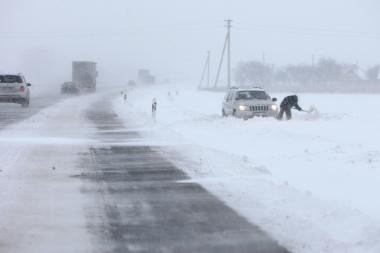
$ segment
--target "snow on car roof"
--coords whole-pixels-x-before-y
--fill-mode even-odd
[[[229,89],[235,89],[241,91],[248,91],[252,90],[257,91],[262,91],[264,90],[260,87],[232,87]]]
[[[0,75],[5,75],[16,76],[20,76],[23,74],[19,73],[4,73],[0,72]]]

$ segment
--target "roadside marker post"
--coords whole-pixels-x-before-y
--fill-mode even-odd
[[[154,120],[155,122],[156,118],[157,104],[157,99],[155,98],[153,98],[152,103],[152,117]]]

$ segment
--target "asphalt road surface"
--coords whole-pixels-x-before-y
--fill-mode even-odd
[[[28,118],[37,113],[42,109],[52,105],[56,103],[62,99],[62,96],[56,95],[51,95],[47,96],[31,96],[30,106],[27,108],[23,108],[20,104],[10,103],[0,103],[0,129],[1,129],[11,124],[13,124]]]
[[[288,252],[265,233],[239,215],[198,184],[194,183],[182,182],[189,177],[165,159],[155,150],[160,147],[120,145],[93,147],[87,154],[83,154],[82,165],[83,171],[78,177],[85,181],[83,193],[91,196],[95,201],[92,205],[87,207],[87,222],[94,239],[98,252],[210,252],[221,253],[242,252],[283,253]],[[104,143],[111,142],[134,140],[139,137],[138,133],[127,131],[106,103],[102,103],[87,112],[87,117],[96,124],[98,131],[98,136]]]

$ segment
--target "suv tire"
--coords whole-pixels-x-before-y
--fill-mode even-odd
[[[28,96],[25,100],[25,101],[22,102],[21,105],[24,109],[25,108],[29,107],[30,103],[30,99]]]

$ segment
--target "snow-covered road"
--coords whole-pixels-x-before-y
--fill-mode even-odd
[[[141,132],[158,145],[166,146],[162,153],[191,175],[192,181],[200,183],[252,222],[257,223],[268,232],[294,252],[380,252],[378,237],[380,233],[380,202],[375,194],[380,190],[380,148],[378,142],[380,138],[380,115],[374,111],[380,107],[380,95],[300,94],[300,105],[307,109],[314,104],[320,112],[318,119],[311,115],[296,113],[293,121],[279,122],[273,119],[255,119],[247,121],[231,118],[220,118],[221,105],[224,93],[198,92],[193,86],[167,85],[165,86],[152,86],[129,90],[127,104],[120,97],[115,100],[114,105],[116,112],[128,122],[129,126]],[[151,104],[153,97],[159,102],[155,122],[151,116]],[[276,94],[280,101],[286,94]]]
[[[42,110],[33,116],[13,125],[6,127],[0,134],[1,165],[0,180],[0,252],[78,252],[90,248],[82,206],[84,200],[80,197],[80,180],[72,180],[69,176],[75,173],[75,165],[77,153],[87,151],[87,147],[92,141],[87,139],[91,133],[91,126],[83,116],[83,112],[93,98],[88,97],[86,103],[82,103],[82,97],[68,100]]]
[[[250,223],[198,184],[191,181],[187,174],[178,168],[165,158],[160,145],[150,138],[142,138],[140,132],[130,128],[124,128],[122,122],[112,110],[111,101],[112,96],[99,94],[77,97],[65,100],[15,124],[7,125],[0,133],[0,157],[1,161],[0,184],[0,252],[146,252],[232,252],[289,253],[270,236],[255,225]],[[126,125],[133,125],[133,121],[125,120]]]
[[[158,251],[174,250],[211,252],[226,248],[231,252],[244,252],[256,245],[258,238],[282,252],[270,238],[256,229],[257,225],[277,241],[293,252],[379,252],[380,216],[380,204],[375,194],[379,189],[380,149],[378,145],[380,117],[372,112],[380,106],[379,95],[300,94],[300,104],[306,108],[315,104],[321,115],[317,118],[297,112],[293,121],[279,122],[273,119],[255,119],[247,121],[220,117],[220,106],[224,94],[198,91],[188,86],[168,86],[142,87],[128,91],[128,101],[124,102],[122,97],[98,94],[67,99],[47,108],[40,107],[28,113],[17,115],[19,108],[8,104],[12,117],[3,119],[0,134],[0,252],[93,252],[133,250],[147,252],[154,248]],[[151,116],[151,103],[153,98],[157,98],[158,110],[155,121]],[[185,239],[191,234],[191,243]],[[279,100],[285,95],[277,93]]]

